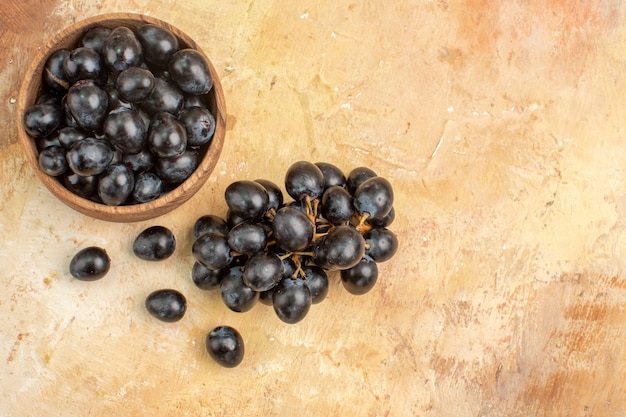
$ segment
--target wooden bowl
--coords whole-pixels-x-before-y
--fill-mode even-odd
[[[66,29],[54,36],[35,58],[27,70],[18,95],[17,116],[17,127],[18,137],[30,162],[39,178],[50,191],[66,205],[86,215],[103,220],[117,222],[132,222],[146,220],[160,216],[178,207],[194,195],[205,183],[215,166],[221,153],[225,136],[226,114],[225,101],[221,84],[214,67],[206,55],[192,39],[179,29],[159,19],[139,14],[120,13],[96,16],[79,22]],[[48,175],[40,169],[38,159],[39,153],[34,139],[28,135],[23,126],[24,113],[36,100],[42,91],[42,72],[48,57],[55,51],[62,48],[73,49],[78,41],[87,30],[95,26],[103,26],[111,28],[126,26],[133,30],[144,24],[153,24],[166,28],[179,38],[180,48],[187,47],[198,50],[207,61],[213,80],[213,88],[206,95],[206,102],[216,121],[215,133],[210,143],[199,148],[200,161],[195,171],[190,177],[175,188],[157,199],[145,203],[113,206],[95,202],[81,197],[66,189],[59,179]]]

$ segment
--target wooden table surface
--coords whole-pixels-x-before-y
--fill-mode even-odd
[[[294,416],[626,416],[626,261],[626,10],[618,0],[544,2],[468,0],[353,1],[315,2],[155,0],[93,2],[73,0],[8,0],[0,8],[0,278],[0,416]],[[193,37],[211,58],[221,77],[228,108],[226,145],[214,173],[199,193],[177,210],[154,220],[131,224],[109,223],[85,217],[61,204],[37,181],[16,140],[16,99],[25,69],[51,36],[77,20],[107,12],[141,12],[167,21]],[[329,297],[297,325],[285,325],[263,304],[244,314],[229,311],[214,292],[202,292],[191,282],[191,226],[201,214],[225,214],[224,190],[233,180],[267,178],[281,184],[286,167],[299,160],[332,162],[346,171],[367,165],[394,184],[396,219],[391,227],[401,244],[397,257],[381,265],[379,282],[369,294],[357,297],[347,293],[333,274]],[[221,368],[208,357],[203,342],[210,328],[225,324],[238,328],[247,346],[244,362],[235,369]],[[136,234],[155,223],[171,227],[179,241],[175,255],[161,263],[140,262],[129,249]],[[113,261],[110,273],[98,282],[81,282],[70,278],[66,267],[75,252],[86,245],[105,246]],[[142,307],[147,293],[162,287],[178,288],[188,297],[188,314],[177,324],[158,323]]]

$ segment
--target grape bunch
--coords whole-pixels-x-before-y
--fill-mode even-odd
[[[56,178],[71,192],[81,197],[111,206],[145,203],[154,200],[179,185],[194,172],[211,141],[215,130],[215,117],[209,108],[207,95],[214,85],[208,63],[200,52],[187,46],[168,29],[152,24],[145,24],[133,30],[125,26],[112,28],[101,26],[92,27],[84,33],[73,48],[58,49],[51,54],[44,65],[42,76],[42,90],[35,103],[26,108],[23,122],[26,132],[37,142],[39,169]]]
[[[398,238],[388,227],[395,218],[393,188],[388,180],[366,167],[354,168],[347,176],[335,165],[324,162],[315,163],[300,161],[289,166],[284,179],[284,189],[290,198],[286,198],[279,186],[270,180],[264,179],[235,181],[226,188],[224,195],[228,209],[225,216],[210,214],[201,216],[194,222],[192,251],[194,259],[192,278],[197,287],[206,290],[218,290],[225,305],[234,312],[247,312],[259,302],[271,306],[280,320],[287,323],[297,323],[305,317],[313,304],[321,302],[327,295],[329,288],[329,275],[337,270],[346,291],[355,295],[365,294],[373,288],[378,278],[378,263],[388,261],[398,249]]]

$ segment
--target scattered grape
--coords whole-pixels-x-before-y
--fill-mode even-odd
[[[76,253],[70,262],[69,269],[70,274],[76,279],[84,281],[92,281],[100,279],[106,275],[110,268],[110,259],[106,251],[99,247],[92,246],[83,249]]]
[[[185,296],[178,291],[173,289],[161,289],[151,293],[146,297],[145,304],[146,310],[154,317],[165,322],[175,322],[181,320],[185,313],[187,305]]]
[[[229,326],[219,326],[210,331],[206,339],[206,348],[209,355],[220,365],[227,368],[232,368],[237,366],[242,362],[244,355],[244,343],[242,338],[238,331]]]

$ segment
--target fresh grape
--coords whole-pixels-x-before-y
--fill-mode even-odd
[[[156,225],[143,230],[135,239],[133,245],[133,253],[138,257],[144,260],[151,261],[160,261],[168,258],[174,253],[176,246],[176,240],[173,232],[169,229],[163,226]]]
[[[104,133],[111,144],[126,154],[137,154],[143,150],[147,142],[147,127],[138,111],[130,108],[123,107],[119,107],[109,112],[104,120],[103,126]]]
[[[209,70],[208,64],[201,54],[196,50],[188,48],[177,51],[170,60],[168,68],[173,80],[183,92],[199,95],[208,93],[211,89],[213,85],[213,80]]]
[[[180,154],[181,155],[165,158],[156,158],[155,167],[157,173],[164,182],[172,184],[177,184],[182,182],[191,176],[197,167],[199,162],[199,155],[197,151],[193,149],[187,149]]]
[[[87,79],[78,81],[69,88],[67,95],[66,102],[70,113],[73,118],[80,127],[88,132],[94,132],[98,133],[101,129],[103,122],[108,110],[108,94],[91,80]]]
[[[193,226],[193,236],[195,240],[200,236],[206,233],[213,232],[218,232],[224,235],[228,234],[229,229],[228,225],[224,219],[216,215],[208,214],[210,215],[204,215],[198,218],[195,222]]]
[[[245,284],[253,290],[259,292],[266,291],[274,287],[283,277],[285,270],[283,263],[279,256],[271,252],[260,252],[249,258],[244,267],[243,272],[243,280]]]
[[[354,295],[362,295],[370,291],[374,286],[378,277],[378,272],[377,263],[366,259],[361,259],[354,267],[344,270],[342,270],[340,274],[344,288],[350,293]]]
[[[106,141],[90,137],[76,142],[72,146],[67,152],[67,159],[69,166],[74,173],[83,176],[88,176],[97,175],[101,173],[108,167],[112,160],[114,155],[113,149]]]
[[[153,24],[145,24],[137,29],[136,36],[142,46],[145,61],[149,64],[161,69],[166,68],[174,53],[178,50],[179,46],[178,38],[169,30]]]
[[[243,267],[239,266],[235,266],[227,269],[223,277],[220,286],[220,295],[225,305],[231,310],[235,312],[246,312],[253,308],[257,302],[260,294],[246,285],[243,279]]]
[[[174,115],[166,112],[160,112],[153,116],[149,127],[148,136],[148,141],[151,151],[158,156],[162,158],[166,158],[178,156],[185,151],[187,143],[187,138],[185,128]]]
[[[155,78],[151,71],[147,69],[139,67],[130,67],[120,73],[117,77],[115,84],[116,90],[118,91],[120,98],[128,102],[133,103],[140,102],[149,96],[155,84]]]
[[[197,261],[195,261],[192,268],[192,280],[196,286],[200,289],[205,290],[212,290],[217,289],[220,287],[223,275],[223,270],[214,270],[207,268]]]
[[[206,348],[209,355],[220,365],[227,368],[232,368],[237,366],[242,362],[244,355],[244,343],[242,338],[238,331],[229,326],[219,326],[210,331],[206,339]]]
[[[235,214],[243,219],[252,220],[256,220],[261,219],[268,209],[269,205],[269,198],[267,190],[260,184],[256,182],[247,180],[240,180],[232,183],[225,189],[225,200],[230,210]]]
[[[127,27],[120,26],[113,29],[104,42],[102,48],[102,52],[105,63],[113,73],[118,73],[131,67],[138,66],[141,64],[142,56],[142,48],[133,31]]]
[[[161,289],[151,293],[146,297],[145,304],[146,310],[154,317],[164,322],[176,322],[182,319],[186,311],[187,304],[186,299],[183,294],[176,290],[172,289]]]
[[[334,224],[345,224],[354,215],[353,198],[346,189],[338,185],[333,185],[325,190],[322,196],[321,205],[322,209],[321,211],[324,218]]]
[[[49,146],[42,150],[39,155],[39,165],[43,172],[51,176],[59,176],[66,172],[68,168],[68,164],[66,158],[66,152],[64,147],[59,145],[55,146]]]
[[[98,195],[105,204],[114,206],[121,205],[126,202],[133,192],[134,186],[134,175],[131,169],[123,164],[116,163],[109,165],[99,177],[98,188]]]
[[[395,254],[398,248],[398,240],[396,235],[390,230],[386,228],[374,228],[364,234],[366,245],[365,256],[376,262],[385,262],[392,258]]]
[[[63,63],[69,56],[71,52],[69,49],[60,49],[53,52],[46,61],[43,73],[43,81],[50,90],[60,93],[66,92],[70,84],[63,68]]]
[[[73,256],[69,266],[69,272],[76,279],[84,281],[94,281],[103,278],[109,271],[111,261],[105,249],[98,247],[93,246],[82,249]]]
[[[47,136],[51,134],[62,124],[63,114],[62,108],[56,104],[40,103],[42,104],[36,104],[28,108],[24,114],[24,126],[28,134],[35,138],[39,138]]]
[[[136,202],[145,203],[154,200],[159,197],[160,197],[164,189],[164,185],[162,179],[152,172],[142,172],[135,176],[135,184],[132,193],[133,198]]]
[[[311,244],[314,236],[314,227],[312,222],[303,212],[292,207],[283,207],[277,211],[272,223],[273,236],[278,246],[288,252],[303,251]]]
[[[301,201],[307,197],[312,200],[320,197],[324,189],[324,177],[322,172],[319,167],[312,163],[305,161],[299,161],[290,166],[285,176],[285,187],[288,194],[297,201]]]
[[[356,190],[360,185],[361,183],[370,178],[377,176],[376,172],[371,169],[367,167],[357,167],[352,170],[348,175],[346,185],[347,190],[352,194],[354,194]]]
[[[192,248],[192,252],[196,260],[208,268],[216,270],[224,268],[229,265],[233,258],[232,254],[225,235],[218,232],[209,232],[201,235],[193,242]]]
[[[339,186],[345,189],[347,180],[343,172],[335,165],[330,163],[324,162],[318,162],[314,164],[321,170],[324,180],[324,190],[333,186]]]
[[[371,218],[376,219],[385,217],[389,212],[393,205],[394,196],[392,187],[388,180],[382,177],[372,177],[362,182],[356,190],[354,194],[353,205],[361,216],[367,215],[367,218]]]
[[[347,269],[352,267],[358,263],[363,257],[365,253],[365,242],[362,235],[353,227],[346,225],[340,225],[331,229],[326,236],[323,243],[323,249],[325,252],[328,263],[338,269]]]
[[[210,142],[213,137],[216,128],[215,119],[211,112],[207,108],[201,107],[191,107],[183,109],[178,116],[178,118],[186,130],[188,143],[189,146],[198,147]]]
[[[273,307],[276,314],[280,320],[286,323],[293,324],[299,322],[306,316],[310,309],[312,301],[310,289],[304,280],[299,278],[294,279],[290,278],[283,278],[274,289],[273,296]]]
[[[70,84],[80,80],[90,79],[99,85],[104,85],[107,80],[107,72],[103,65],[100,54],[92,48],[84,47],[77,47],[67,56],[63,62],[63,70]]]
[[[325,299],[329,291],[329,285],[328,276],[324,269],[315,265],[309,265],[302,267],[304,274],[304,280],[310,291],[312,304],[317,304]]]
[[[265,230],[262,225],[248,221],[245,221],[230,229],[227,236],[229,246],[236,252],[251,256],[261,251],[265,248],[267,241]]]

